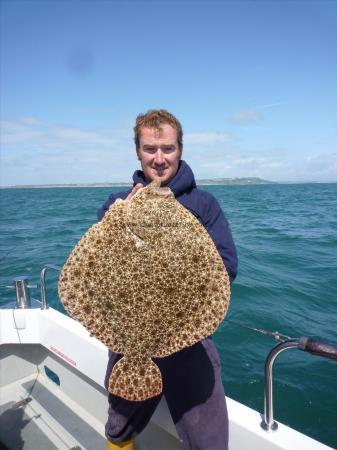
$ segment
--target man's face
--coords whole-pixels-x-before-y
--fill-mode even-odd
[[[179,162],[181,158],[182,152],[178,145],[177,138],[177,131],[170,125],[164,124],[158,129],[142,127],[140,131],[139,146],[137,149],[137,156],[141,163],[142,169],[148,181],[157,180],[161,182],[161,186],[167,184],[174,176],[178,170]]]

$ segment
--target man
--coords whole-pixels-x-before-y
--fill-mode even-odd
[[[237,260],[236,251],[228,224],[219,205],[212,195],[197,188],[192,170],[181,158],[183,150],[183,132],[179,121],[171,114],[162,109],[149,111],[138,116],[134,130],[137,156],[142,168],[133,174],[134,188],[130,191],[112,195],[98,212],[99,221],[117,197],[128,200],[141,188],[154,180],[159,180],[162,186],[169,186],[178,201],[192,213],[204,226],[214,241],[232,282],[237,273]],[[164,358],[155,358],[163,376],[163,390],[170,412],[183,446],[184,450],[226,450],[228,446],[228,421],[225,397],[222,383],[220,357],[210,337],[194,345]],[[109,393],[109,417],[106,426],[106,433],[108,440],[107,449],[134,450],[134,437],[142,431],[149,421],[160,400],[159,396],[140,402],[131,402]],[[105,382],[106,387],[113,366],[121,356],[111,352]],[[157,448],[162,448],[159,441]]]

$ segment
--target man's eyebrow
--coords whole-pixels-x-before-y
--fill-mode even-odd
[[[176,145],[176,143],[171,143],[173,144],[164,144],[160,145],[152,144],[143,144],[143,147],[171,147]]]

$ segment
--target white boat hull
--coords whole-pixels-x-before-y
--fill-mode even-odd
[[[94,450],[105,447],[104,425],[107,419],[107,393],[104,387],[104,380],[108,359],[108,349],[95,338],[91,336],[83,326],[69,317],[51,308],[44,310],[39,308],[27,309],[0,309],[0,385],[1,389],[0,402],[0,440],[11,449],[22,448],[26,450],[73,449],[83,449]],[[230,450],[300,450],[322,450],[330,448],[280,423],[277,432],[266,432],[260,426],[261,414],[227,397],[230,426]],[[137,438],[137,449],[150,450],[177,450],[182,448],[164,398],[162,399],[146,430]],[[32,438],[35,439],[33,448],[30,443]],[[13,420],[18,420],[17,424],[13,426]]]

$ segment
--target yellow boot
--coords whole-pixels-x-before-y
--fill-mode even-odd
[[[135,441],[134,439],[130,439],[132,440],[125,441],[118,443],[114,443],[108,440],[106,446],[107,450],[117,450],[121,449],[126,450],[134,450],[135,448]]]

